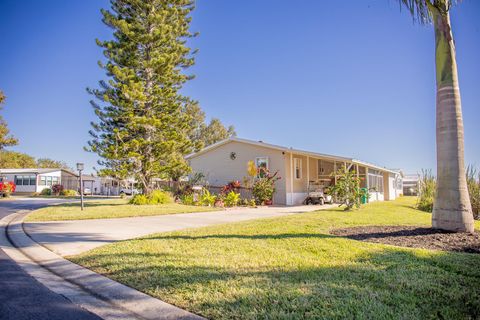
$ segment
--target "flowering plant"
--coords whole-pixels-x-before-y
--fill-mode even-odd
[[[7,197],[16,190],[16,186],[13,182],[9,182],[8,181],[4,182],[0,182],[0,195]]]
[[[237,191],[241,188],[241,184],[240,181],[236,180],[238,181],[232,181],[230,182],[226,185],[222,187],[221,192],[221,193],[225,195],[231,192],[232,191],[239,192]]]
[[[58,196],[63,192],[64,188],[62,185],[58,184],[52,186],[52,193],[53,193],[57,196]]]
[[[277,176],[278,171],[271,175],[268,169],[264,169],[264,175],[256,179],[253,186],[252,192],[256,202],[261,205],[263,204],[267,204],[272,202],[273,196],[276,191],[275,186],[275,182],[282,178]]]

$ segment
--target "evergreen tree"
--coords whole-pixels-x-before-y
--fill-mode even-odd
[[[9,130],[6,122],[0,114],[0,150],[3,150],[5,147],[10,146],[16,145],[18,144],[18,140],[9,134]],[[2,109],[2,105],[5,101],[5,97],[2,91],[0,91],[0,112]]]
[[[234,127],[230,126],[227,128],[222,124],[220,120],[216,118],[212,118],[208,126],[203,129],[202,135],[202,141],[206,147],[207,146],[213,144],[217,142],[236,135]]]
[[[184,112],[187,114],[189,121],[187,129],[187,134],[194,146],[194,151],[198,151],[204,147],[225,139],[237,135],[233,126],[225,127],[218,118],[212,118],[208,126],[205,121],[205,114],[200,107],[197,102],[192,102],[187,104],[186,104]]]
[[[205,127],[205,112],[202,110],[197,102],[190,102],[185,105],[184,112],[188,118],[187,134],[191,142],[192,142],[194,151],[197,151],[201,149],[205,146],[202,138],[202,134]]]
[[[183,111],[188,99],[179,93],[182,85],[193,77],[185,74],[184,70],[194,64],[193,52],[185,42],[196,35],[190,33],[189,26],[191,21],[190,14],[194,7],[193,0],[111,0],[111,10],[102,10],[103,22],[113,29],[114,40],[104,41],[97,40],[97,44],[104,49],[104,54],[107,59],[105,64],[99,63],[109,77],[109,81],[100,81],[100,88],[87,90],[96,97],[97,102],[91,102],[100,121],[92,124],[91,137],[87,150],[95,152],[103,159],[98,162],[103,166],[102,173],[121,178],[135,176],[142,186],[145,193],[150,193],[152,186],[152,179],[158,177],[169,177],[173,171],[189,171],[183,156],[193,150],[192,145],[187,135],[188,116]]]

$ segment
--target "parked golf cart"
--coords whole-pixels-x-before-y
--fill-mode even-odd
[[[326,203],[333,203],[333,199],[331,195],[326,194],[325,189],[326,191],[326,181],[316,181],[318,182],[311,181],[309,184],[308,193],[307,197],[304,201],[304,204],[309,205],[322,205]]]

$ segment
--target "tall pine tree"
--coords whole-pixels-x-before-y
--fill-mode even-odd
[[[187,135],[188,115],[182,111],[189,99],[178,92],[184,83],[194,77],[184,73],[185,69],[194,64],[194,52],[187,45],[187,39],[196,36],[188,31],[191,20],[190,14],[194,7],[193,0],[111,0],[111,10],[102,10],[103,22],[113,29],[114,40],[96,42],[103,49],[107,62],[98,64],[105,70],[109,80],[100,82],[100,88],[87,90],[97,98],[91,102],[100,121],[92,123],[91,137],[87,150],[97,153],[103,159],[98,162],[103,166],[102,173],[121,178],[133,176],[142,184],[145,193],[151,193],[153,178],[169,177],[172,172],[186,172],[189,168],[183,156],[192,150],[192,145]]]

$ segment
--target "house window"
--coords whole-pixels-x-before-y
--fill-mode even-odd
[[[46,178],[45,176],[41,176],[40,179],[40,185],[42,186],[46,186]]]
[[[268,157],[258,157],[255,159],[255,163],[257,170],[257,177],[264,177],[269,169],[269,166]]]
[[[368,181],[369,189],[378,192],[383,193],[384,191],[383,179],[383,175],[380,171],[376,170],[369,169],[368,172]]]
[[[302,179],[302,159],[298,158],[294,158],[294,175],[296,180]]]
[[[23,185],[23,176],[17,176],[16,174],[15,179],[15,184],[18,186]]]
[[[320,179],[324,177],[325,173],[324,163],[323,160],[319,159],[318,161],[317,159],[317,175],[318,179]]]
[[[36,176],[34,175],[16,175],[15,178],[15,184],[19,186],[23,185],[27,186],[28,185],[36,185]]]
[[[52,184],[55,185],[59,184],[59,178],[58,176],[54,176],[53,178],[52,176]]]

